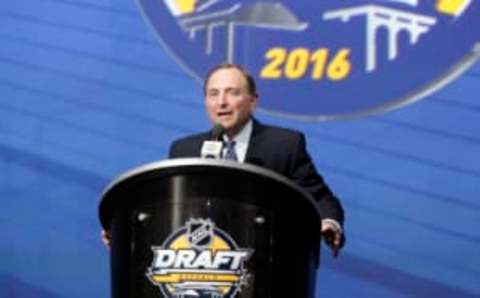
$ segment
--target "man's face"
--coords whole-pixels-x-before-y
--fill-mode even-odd
[[[249,93],[247,85],[247,81],[243,74],[238,70],[234,68],[226,68],[215,71],[210,77],[207,83],[206,88],[205,100],[208,115],[213,124],[221,124],[226,130],[227,135],[231,137],[238,133],[243,126],[250,118],[256,106],[257,96]]]

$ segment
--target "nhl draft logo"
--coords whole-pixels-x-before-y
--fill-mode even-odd
[[[257,80],[261,96],[258,107],[272,113],[319,120],[380,113],[419,100],[446,84],[465,70],[480,56],[480,31],[473,28],[480,28],[480,1],[468,0],[300,0],[294,1],[262,0],[137,0],[146,18],[153,26],[159,37],[168,49],[187,70],[199,79],[204,77],[208,69],[217,64],[227,61],[245,65]]]
[[[252,254],[253,250],[239,248],[232,238],[225,232],[220,229],[209,219],[190,219],[184,226],[169,236],[161,247],[152,247],[153,255],[151,266],[147,268],[146,276],[152,284],[159,287],[165,297],[180,298],[194,297],[205,298],[224,298],[234,297],[247,283],[248,276],[245,264]]]

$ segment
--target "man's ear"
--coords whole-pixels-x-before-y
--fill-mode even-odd
[[[253,102],[256,107],[259,98],[258,94],[255,94],[251,96],[251,97],[252,104]]]

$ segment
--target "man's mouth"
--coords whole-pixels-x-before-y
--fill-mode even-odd
[[[217,115],[219,117],[227,117],[232,115],[234,113],[230,111],[226,111],[228,112],[218,112]]]

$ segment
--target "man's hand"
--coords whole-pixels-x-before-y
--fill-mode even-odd
[[[341,226],[335,221],[331,219],[322,219],[322,225],[321,234],[326,243],[332,250],[333,257],[337,257],[341,248],[343,247],[344,241],[343,232]]]
[[[101,234],[101,240],[102,242],[109,251],[111,243],[111,238],[110,234],[106,231],[102,229]]]

